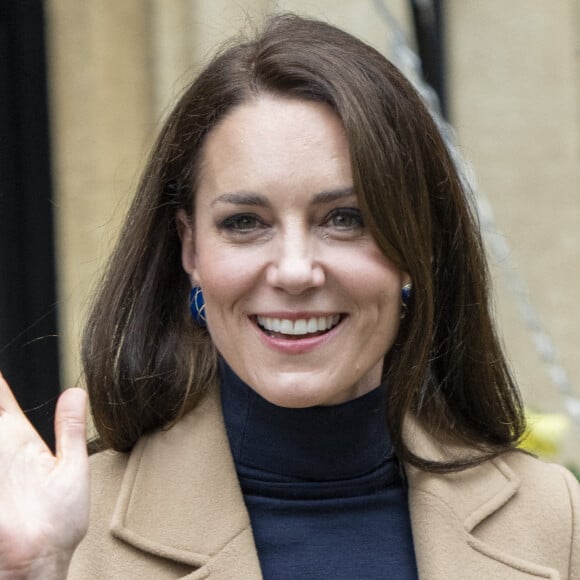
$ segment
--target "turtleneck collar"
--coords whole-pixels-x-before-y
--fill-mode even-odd
[[[236,464],[281,476],[306,480],[323,481],[347,479],[370,473],[392,456],[391,446],[386,425],[386,386],[382,385],[360,397],[342,404],[297,409],[280,407],[269,403],[246,384],[222,361],[220,365],[222,403],[225,422],[231,448]]]

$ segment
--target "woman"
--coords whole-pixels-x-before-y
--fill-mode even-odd
[[[58,458],[49,457],[23,419],[5,384],[0,396],[0,427],[12,442],[5,450],[0,529],[0,577],[21,578],[244,578],[580,578],[580,492],[570,473],[513,449],[524,431],[521,403],[491,323],[486,265],[478,229],[461,181],[430,116],[409,83],[376,51],[328,24],[287,15],[273,18],[255,40],[235,44],[216,57],[187,90],[161,131],[98,297],[84,337],[83,359],[100,452],[91,459],[91,516],[87,535],[77,548],[86,528],[86,460],[82,452],[82,392],[73,389],[62,396],[57,414]],[[45,480],[42,494],[34,485],[33,472]]]

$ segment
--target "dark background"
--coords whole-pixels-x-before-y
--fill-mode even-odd
[[[53,195],[51,183],[45,30],[43,6],[41,0],[0,0],[0,369],[14,391],[20,403],[45,439],[52,445],[54,404],[60,390],[55,278],[54,233],[52,205]]]

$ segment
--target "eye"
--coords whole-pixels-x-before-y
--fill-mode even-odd
[[[240,213],[227,217],[218,223],[218,228],[232,234],[237,234],[242,235],[254,232],[261,229],[265,228],[266,226],[262,220],[257,215],[250,213]]]
[[[324,222],[328,226],[340,230],[350,230],[361,229],[364,225],[361,211],[357,208],[337,208],[329,213]]]

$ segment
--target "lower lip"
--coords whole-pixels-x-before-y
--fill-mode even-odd
[[[329,331],[314,337],[285,339],[285,338],[269,336],[253,321],[255,327],[262,342],[268,347],[279,352],[296,355],[310,352],[322,346],[334,337],[345,320],[342,320]]]

